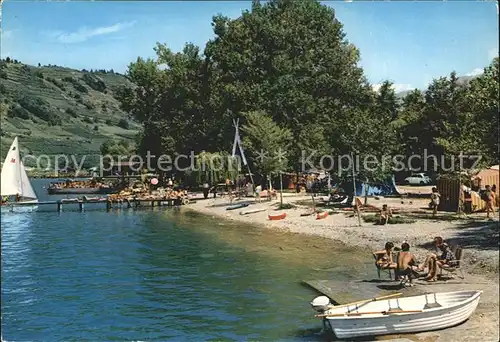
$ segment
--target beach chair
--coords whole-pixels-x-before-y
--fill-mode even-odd
[[[446,277],[451,278],[453,278],[454,273],[455,274],[461,274],[458,276],[462,279],[465,279],[464,274],[461,266],[462,266],[463,249],[461,247],[457,246],[455,250],[456,266],[443,265],[440,269],[440,277],[443,277],[443,271],[446,272]]]
[[[376,270],[377,268],[377,274],[379,279],[381,279],[381,273],[383,272],[388,274],[390,279],[393,280],[391,271],[395,272],[394,273],[394,281],[396,278],[396,269],[395,267],[389,268],[381,268],[377,263],[380,257],[380,255],[374,255]],[[393,262],[397,264],[397,260],[398,254],[396,251],[394,254],[393,252]]]

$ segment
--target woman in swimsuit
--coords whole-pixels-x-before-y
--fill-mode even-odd
[[[373,253],[376,258],[376,264],[380,269],[391,268],[396,268],[397,264],[393,261],[392,252],[393,254],[394,244],[391,242],[387,242],[385,245],[385,249],[380,251],[377,251]]]

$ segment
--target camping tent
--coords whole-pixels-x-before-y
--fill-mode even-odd
[[[394,176],[392,176],[380,182],[372,182],[367,185],[365,190],[365,183],[358,180],[356,180],[356,196],[399,196],[400,193],[396,185]],[[353,185],[352,181],[348,181],[342,183],[340,187],[344,189],[346,193],[352,195],[353,191]]]

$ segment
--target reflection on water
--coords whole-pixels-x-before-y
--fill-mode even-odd
[[[299,283],[304,279],[335,277],[344,279],[353,275],[348,265],[362,262],[352,250],[336,245],[327,240],[274,232],[232,222],[222,225],[217,220],[179,210],[159,209],[139,211],[132,210],[52,213],[43,212],[20,215],[2,215],[2,335],[8,341],[41,340],[83,340],[96,341],[119,340],[206,340],[319,341],[325,338],[317,335],[321,327],[321,321],[314,318],[308,303],[316,294]]]

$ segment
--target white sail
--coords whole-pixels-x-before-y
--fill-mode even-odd
[[[11,196],[22,193],[21,184],[22,184],[21,180],[20,165],[19,161],[20,157],[18,145],[18,138],[16,137],[13,142],[8,152],[1,171],[1,196]]]
[[[28,199],[37,199],[36,193],[35,192],[29,179],[23,163],[22,164],[22,160],[20,163],[21,171],[22,193],[22,197]]]
[[[20,157],[18,142],[17,136],[12,143],[1,170],[1,196],[13,196],[19,194],[22,198],[29,199],[37,199],[37,198]]]

